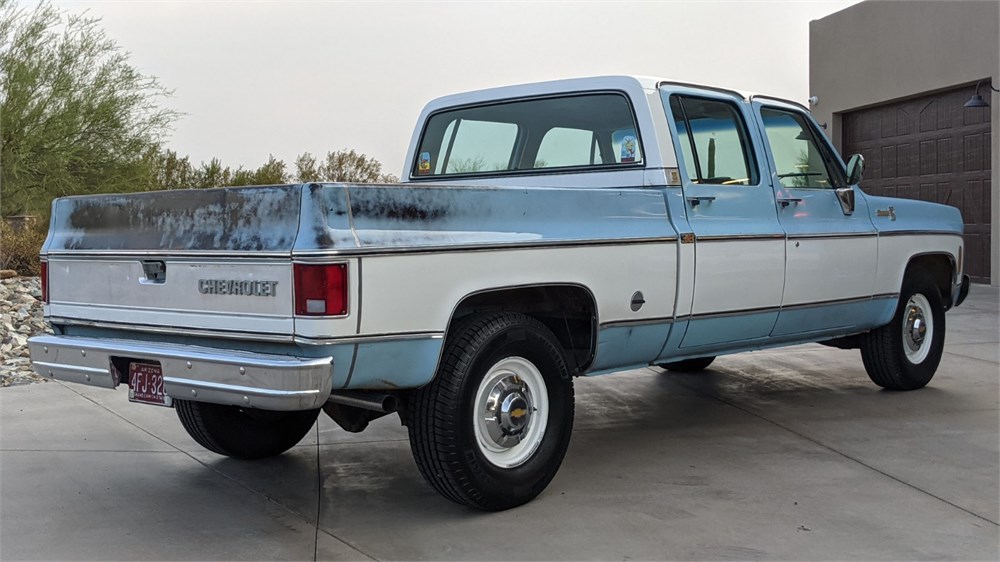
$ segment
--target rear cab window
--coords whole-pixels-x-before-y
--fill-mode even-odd
[[[411,173],[411,179],[460,176],[597,170],[624,167],[642,167],[643,151],[631,105],[624,94],[616,92],[601,92],[511,101],[440,111],[429,116],[423,131]]]

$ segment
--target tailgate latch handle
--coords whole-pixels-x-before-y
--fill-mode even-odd
[[[144,276],[138,281],[142,284],[161,284],[165,283],[166,277],[166,269],[165,262],[159,261],[145,260],[141,262]]]

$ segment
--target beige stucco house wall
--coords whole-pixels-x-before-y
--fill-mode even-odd
[[[1000,87],[1000,0],[966,1],[900,1],[868,0],[810,23],[810,95],[818,98],[812,110],[819,123],[828,123],[827,133],[839,149],[843,149],[842,118],[844,112],[973,83],[989,77],[995,87]],[[980,93],[990,105],[991,125],[991,239],[990,260],[991,284],[1000,285],[1000,211],[1000,95],[984,85]]]

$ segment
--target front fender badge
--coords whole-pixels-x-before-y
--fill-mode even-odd
[[[876,215],[879,217],[889,217],[891,221],[896,221],[896,215],[893,206],[889,206],[887,210],[876,210]]]

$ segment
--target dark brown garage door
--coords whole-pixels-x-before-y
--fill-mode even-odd
[[[965,223],[966,271],[974,281],[987,283],[990,279],[990,205],[991,189],[990,108],[964,108],[964,104],[973,94],[975,86],[966,86],[942,92],[846,113],[843,117],[843,154],[861,153],[865,159],[866,169],[862,186],[866,193],[923,200],[955,206],[961,210]]]

